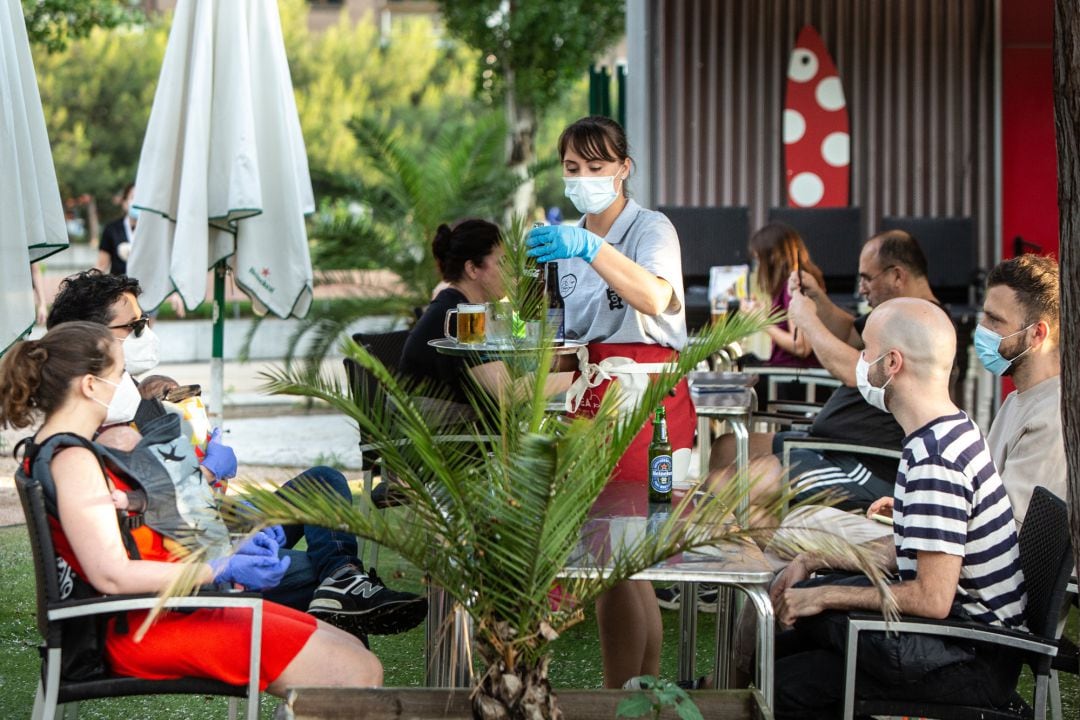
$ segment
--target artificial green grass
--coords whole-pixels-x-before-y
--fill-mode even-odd
[[[0,529],[0,579],[4,588],[4,600],[0,605],[0,718],[28,718],[34,699],[39,663],[37,648],[39,640],[35,622],[33,570],[25,528],[19,526]],[[227,716],[227,699],[174,696],[111,699],[84,703],[80,708],[80,717],[95,720],[156,720],[163,718],[182,720],[214,720]],[[599,645],[594,613],[588,612],[585,621],[572,628],[554,643],[550,677],[555,687],[598,688],[602,685]],[[423,625],[400,635],[371,637],[371,647],[384,665],[385,686],[422,686],[424,680]],[[396,589],[421,592],[420,573],[385,548],[379,554],[379,573],[385,582]],[[715,615],[699,615],[697,658],[699,675],[712,669]],[[672,679],[676,675],[677,613],[663,612],[664,636],[661,674]],[[1076,676],[1061,676],[1064,717],[1076,717],[1080,706],[1080,690]],[[279,700],[263,693],[261,701],[261,717],[270,720]],[[1073,608],[1067,631],[1074,639],[1078,633],[1078,612]],[[1031,698],[1031,680],[1026,670],[1019,689],[1022,696]]]

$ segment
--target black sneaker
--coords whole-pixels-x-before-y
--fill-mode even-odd
[[[697,609],[701,612],[716,614],[718,611],[718,586],[714,584],[702,584],[698,586]]]
[[[424,597],[410,593],[390,590],[380,581],[373,568],[367,573],[351,565],[346,565],[336,571],[317,587],[307,611],[318,618],[354,634],[373,634],[378,635],[395,634],[409,630],[419,624],[426,617],[427,601]]]
[[[373,487],[371,494],[371,501],[373,506],[380,509],[399,506],[408,504],[409,498],[399,487],[397,483],[385,480]]]
[[[660,608],[670,610],[678,610],[681,605],[681,592],[680,585],[676,583],[663,588],[658,588],[654,590]]]

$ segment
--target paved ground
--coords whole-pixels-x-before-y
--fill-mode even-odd
[[[240,466],[237,482],[284,482],[298,473],[300,469],[319,464],[331,465],[343,471],[355,485],[359,480],[358,432],[355,423],[343,415],[330,413],[323,407],[307,408],[303,402],[293,398],[268,396],[260,392],[259,372],[275,363],[226,363],[225,441],[236,450]],[[0,435],[0,526],[22,523],[22,515],[14,489],[12,477],[16,466],[11,454],[15,444],[31,431],[4,430]],[[209,387],[209,364],[161,365],[156,372],[176,378],[181,383],[197,383]],[[340,361],[327,362],[326,372],[338,372]]]

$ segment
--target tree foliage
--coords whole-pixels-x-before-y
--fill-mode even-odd
[[[625,10],[623,0],[450,0],[441,0],[440,4],[448,31],[479,51],[484,60],[476,79],[478,92],[498,99],[507,88],[507,79],[512,77],[514,100],[518,106],[540,112],[556,104],[596,58],[622,37],[624,32]]]
[[[96,27],[105,29],[142,23],[143,14],[136,9],[139,4],[137,0],[22,0],[28,35],[31,42],[51,52],[63,51],[71,39],[86,38]]]
[[[94,29],[83,39],[73,42],[62,52],[39,52],[35,58],[36,71],[59,184],[62,196],[71,197],[87,193],[95,196],[99,209],[111,206],[113,196],[134,179],[144,134],[167,41],[168,26],[160,19],[138,28]]]

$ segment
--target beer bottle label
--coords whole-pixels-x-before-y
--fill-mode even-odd
[[[553,339],[556,344],[562,344],[565,340],[565,312],[563,307],[555,308],[549,307],[547,310],[547,320],[549,329],[553,332]]]
[[[672,457],[669,455],[658,455],[651,460],[650,465],[649,481],[651,489],[655,492],[668,494],[672,491],[673,471]]]

